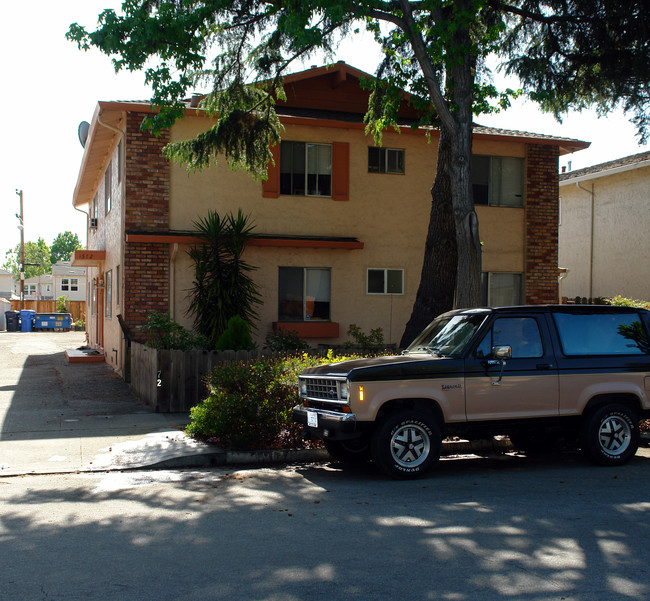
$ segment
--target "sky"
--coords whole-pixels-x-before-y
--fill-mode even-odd
[[[23,190],[25,241],[35,241],[41,236],[49,246],[59,233],[72,230],[86,244],[86,216],[72,207],[72,198],[83,154],[77,133],[80,121],[91,121],[98,100],[146,100],[152,93],[144,84],[144,74],[123,72],[115,75],[110,59],[97,51],[83,52],[64,38],[71,23],[77,22],[91,29],[96,25],[98,15],[106,8],[119,9],[122,0],[33,0],[29,2],[6,2],[0,27],[0,50],[4,83],[0,101],[3,139],[0,145],[0,265],[5,262],[5,252],[21,241],[18,227],[19,198],[15,190]],[[533,103],[517,100],[513,107],[499,115],[479,117],[476,121],[482,125],[574,138],[591,142],[590,148],[561,158],[560,164],[574,170],[648,150],[648,146],[638,146],[634,128],[620,111],[598,120],[594,112],[570,113],[559,124],[552,116],[541,113]],[[339,48],[335,58],[369,73],[374,73],[377,63],[377,50],[368,34],[350,35]],[[319,63],[314,58],[304,65],[296,64],[295,71]],[[517,87],[516,82],[506,81],[507,86]]]

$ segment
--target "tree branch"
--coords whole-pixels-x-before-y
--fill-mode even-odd
[[[404,25],[403,29],[410,39],[416,57],[424,75],[426,84],[434,106],[443,124],[452,136],[456,137],[456,123],[444,98],[440,82],[434,70],[430,59],[426,51],[426,47],[423,39],[417,30],[410,4],[407,0],[400,0],[404,18]]]

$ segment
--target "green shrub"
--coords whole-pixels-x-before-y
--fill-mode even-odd
[[[297,382],[298,375],[305,367],[342,360],[347,357],[336,357],[330,352],[326,358],[316,358],[305,354],[295,357],[256,360],[247,362],[234,362],[217,367],[212,373],[209,380],[210,396],[190,410],[191,421],[186,430],[188,434],[214,442],[225,448],[249,450],[305,447],[306,443],[302,438],[302,426],[292,421],[292,409],[299,401]]]
[[[385,344],[383,332],[382,328],[371,329],[369,334],[365,334],[359,327],[354,324],[351,324],[347,332],[354,342],[349,341],[344,344],[344,347],[351,348],[355,345],[367,350],[378,349],[383,348]]]
[[[57,313],[68,313],[67,299],[65,295],[56,298],[56,309]]]
[[[631,307],[650,309],[650,302],[642,300],[638,300],[626,298],[621,296],[622,295],[618,295],[610,299],[607,299],[607,302],[611,305]]]
[[[242,317],[235,315],[228,320],[226,329],[218,339],[215,346],[216,350],[249,350],[254,347],[249,326]]]
[[[147,338],[146,345],[157,349],[186,350],[194,348],[205,349],[209,349],[209,342],[207,338],[201,334],[197,334],[184,328],[170,318],[168,314],[157,312],[152,312],[148,317],[147,322],[142,330]]]
[[[298,333],[293,331],[276,330],[267,334],[265,341],[264,348],[272,351],[288,353],[305,351],[309,349],[309,345],[306,341],[299,337]]]

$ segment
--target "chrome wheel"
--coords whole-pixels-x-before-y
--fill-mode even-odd
[[[638,417],[632,409],[622,404],[609,404],[598,408],[584,416],[580,434],[580,445],[584,453],[595,462],[602,465],[620,465],[631,459],[635,454],[638,448],[640,439],[639,434]]]
[[[599,442],[601,446],[609,455],[616,456],[624,454],[629,446],[632,439],[632,433],[631,428],[627,420],[618,415],[611,415],[602,421],[599,430]]]
[[[435,419],[429,414],[414,410],[404,410],[389,415],[380,422],[372,437],[371,448],[373,459],[386,473],[396,478],[415,478],[423,475],[439,459],[442,440],[439,427]]]
[[[427,432],[422,426],[414,424],[406,424],[395,431],[392,436],[390,443],[391,454],[396,463],[406,468],[412,468],[416,467],[425,461],[429,455],[431,447],[429,436]]]

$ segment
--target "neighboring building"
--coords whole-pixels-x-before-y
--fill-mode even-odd
[[[52,274],[54,278],[54,297],[57,298],[64,296],[71,301],[86,301],[86,269],[83,267],[72,267],[70,261],[59,261],[52,265]]]
[[[568,270],[561,284],[561,295],[571,298],[579,296],[589,298],[621,296],[650,301],[650,278],[648,274],[648,259],[650,252],[650,151],[560,175],[560,194],[561,220],[559,230],[559,265]]]
[[[54,276],[50,273],[26,278],[24,284],[24,300],[54,300]]]
[[[15,280],[13,274],[9,271],[0,268],[0,298],[3,298],[9,300],[11,299],[14,292]]]
[[[71,301],[86,301],[86,269],[82,267],[72,267],[69,261],[60,261],[52,265],[52,273],[40,275],[25,279],[25,300],[55,300],[62,296]]]
[[[258,237],[246,248],[245,259],[259,269],[253,274],[264,299],[254,337],[260,346],[272,329],[295,330],[312,344],[345,342],[349,325],[354,323],[364,331],[382,327],[387,342],[398,343],[411,311],[420,277],[437,155],[437,131],[412,130],[410,124],[416,115],[405,99],[400,110],[401,132],[385,131],[381,149],[363,130],[369,94],[358,85],[361,72],[341,62],[329,67],[316,68],[285,77],[287,101],[277,106],[285,130],[282,144],[274,147],[274,162],[266,182],[260,184],[244,173],[232,171],[225,161],[194,175],[165,159],[160,151],[170,141],[188,139],[209,128],[210,120],[188,102],[186,117],[157,138],[140,129],[143,118],[152,112],[148,102],[99,102],[90,126],[73,201],[75,207],[86,206],[89,214],[88,250],[75,252],[72,265],[88,267],[88,332],[91,345],[104,348],[115,369],[122,369],[124,341],[117,314],[136,338],[151,311],[167,312],[178,322],[189,327],[187,290],[192,286],[193,266],[187,254],[194,222],[212,209],[222,215],[240,210],[252,216]],[[486,304],[557,302],[558,298],[557,244],[558,156],[588,147],[587,143],[541,135],[476,127],[474,138],[474,188],[482,246]]]

